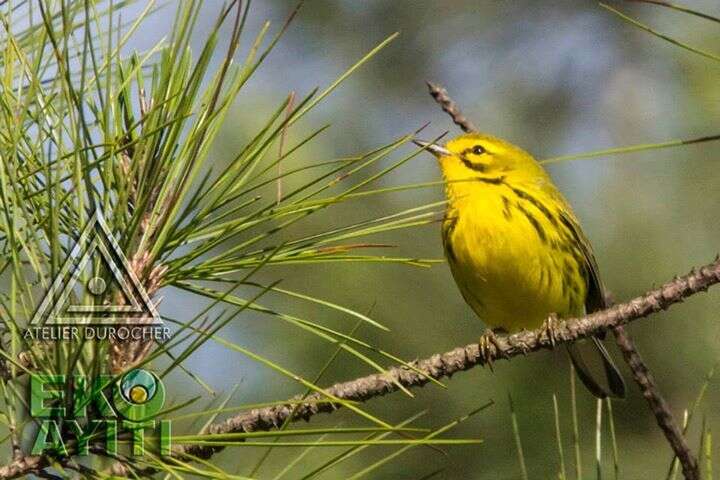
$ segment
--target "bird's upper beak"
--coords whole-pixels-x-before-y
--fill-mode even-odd
[[[425,149],[437,157],[448,156],[453,154],[450,151],[443,147],[433,143],[416,139],[412,139],[413,143],[420,147]]]

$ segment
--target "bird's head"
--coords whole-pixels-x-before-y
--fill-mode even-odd
[[[462,134],[447,142],[444,146],[414,139],[415,144],[426,149],[437,158],[446,180],[462,180],[476,178],[486,179],[521,178],[546,177],[543,169],[531,155],[520,148],[504,140],[488,135],[476,133]]]

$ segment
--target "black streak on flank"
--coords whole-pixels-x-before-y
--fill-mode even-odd
[[[576,262],[577,270],[578,275],[585,280],[585,281],[588,285],[590,282],[589,273],[585,264],[585,262]]]
[[[503,195],[501,198],[502,198],[503,206],[503,214],[505,219],[509,221],[512,219],[512,213],[510,209],[510,201],[507,197]]]
[[[525,216],[536,231],[541,241],[546,242],[547,238],[546,239],[546,234],[542,226],[538,220],[527,210],[518,202],[517,207]]]
[[[550,210],[541,202],[531,195],[523,190],[512,188],[513,193],[515,193],[519,198],[527,201],[533,205],[554,225],[557,225],[557,220]]]
[[[501,177],[488,178],[482,177],[478,177],[474,179],[478,181],[489,184],[496,185],[503,185],[505,180],[505,176],[501,176]]]
[[[539,285],[542,287],[540,288],[549,289],[549,286],[545,284],[547,284],[548,276],[548,274],[545,268],[540,268],[539,274],[540,276],[539,281]]]
[[[569,293],[568,289],[572,282],[572,280],[569,276],[568,272],[564,270],[563,269],[562,276],[562,282],[561,286],[562,290],[562,296],[565,298],[569,298]]]
[[[452,246],[451,236],[456,226],[458,219],[456,216],[446,219],[443,225],[442,232],[443,242],[448,258],[453,262],[458,263],[454,252]]]

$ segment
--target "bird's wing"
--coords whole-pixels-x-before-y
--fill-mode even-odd
[[[589,313],[606,308],[608,305],[603,284],[600,279],[598,266],[589,241],[583,232],[578,222],[569,209],[560,211],[560,220],[568,229],[573,236],[576,243],[579,247],[585,260],[585,266],[587,286],[587,292],[585,304],[586,312]],[[597,375],[593,375],[583,360],[579,350],[580,345],[576,343],[568,346],[571,358],[582,381],[596,396],[603,397],[608,393],[622,399],[625,395],[625,385],[621,375],[599,338],[591,337],[596,351],[601,358],[609,392],[595,380]]]
[[[603,309],[608,306],[605,294],[605,290],[600,278],[598,265],[596,260],[590,242],[585,235],[576,219],[569,209],[564,209],[559,212],[560,219],[570,232],[579,248],[585,260],[585,266],[587,286],[587,292],[585,305],[587,314],[599,310]]]
[[[589,313],[606,308],[608,306],[606,301],[605,290],[600,278],[599,269],[591,245],[567,201],[551,180],[548,175],[541,177],[537,185],[545,194],[551,196],[563,206],[557,209],[557,213],[560,221],[565,227],[577,246],[584,260],[585,274],[588,292],[587,292],[585,306],[586,312]]]

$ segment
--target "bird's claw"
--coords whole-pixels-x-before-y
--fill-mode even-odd
[[[491,329],[486,329],[484,333],[479,340],[479,352],[481,357],[490,368],[492,371],[492,357],[497,355],[491,355],[493,347],[498,354],[502,354],[502,350],[499,343],[495,332]]]
[[[545,321],[543,322],[542,329],[549,340],[553,348],[554,348],[556,344],[558,324],[559,324],[559,318],[555,313],[551,313]]]

